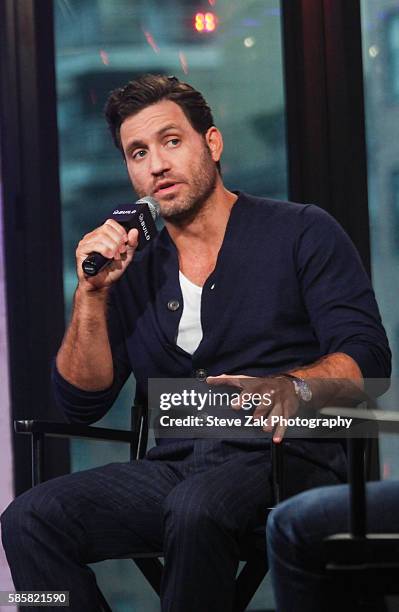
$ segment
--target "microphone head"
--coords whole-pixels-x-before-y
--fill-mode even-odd
[[[156,199],[152,197],[148,196],[145,196],[137,201],[136,204],[147,204],[152,217],[154,221],[159,217],[160,213],[160,206]]]

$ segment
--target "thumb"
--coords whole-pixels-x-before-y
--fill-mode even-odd
[[[135,248],[138,244],[138,235],[139,237],[138,231],[135,227],[128,232],[128,246]]]

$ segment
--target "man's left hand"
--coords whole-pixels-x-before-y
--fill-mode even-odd
[[[260,377],[251,377],[243,375],[224,375],[210,376],[205,380],[208,384],[217,386],[222,385],[232,386],[240,389],[239,401],[230,404],[232,408],[238,410],[242,408],[243,402],[249,400],[252,395],[257,399],[262,398],[260,402],[253,402],[256,407],[253,414],[253,418],[268,418],[269,424],[262,427],[265,432],[271,432],[273,428],[271,424],[271,417],[275,416],[278,417],[291,418],[297,413],[299,406],[299,400],[295,392],[294,386],[291,380],[287,377],[282,376]],[[275,429],[273,435],[273,441],[277,443],[281,442],[286,430],[284,425],[278,424]],[[263,397],[270,397],[270,403],[264,403]]]

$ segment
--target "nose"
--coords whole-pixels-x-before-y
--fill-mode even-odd
[[[170,164],[167,157],[166,153],[162,149],[154,148],[150,154],[150,169],[151,173],[155,176],[160,175],[170,170]]]

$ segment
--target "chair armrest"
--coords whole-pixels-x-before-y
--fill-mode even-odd
[[[41,434],[52,437],[63,437],[69,438],[73,437],[82,438],[87,438],[120,442],[131,443],[135,432],[124,430],[112,429],[82,425],[55,422],[32,420],[19,420],[14,422],[14,428],[16,433],[29,434]]]
[[[130,444],[130,454],[132,458],[137,433],[133,431],[129,431],[88,426],[82,425],[43,421],[31,420],[14,421],[15,433],[29,434],[31,438],[32,466],[32,486],[39,484],[42,480],[44,460],[44,448],[43,444],[45,436],[67,438],[81,438],[97,440],[104,440],[118,442],[122,442]]]

